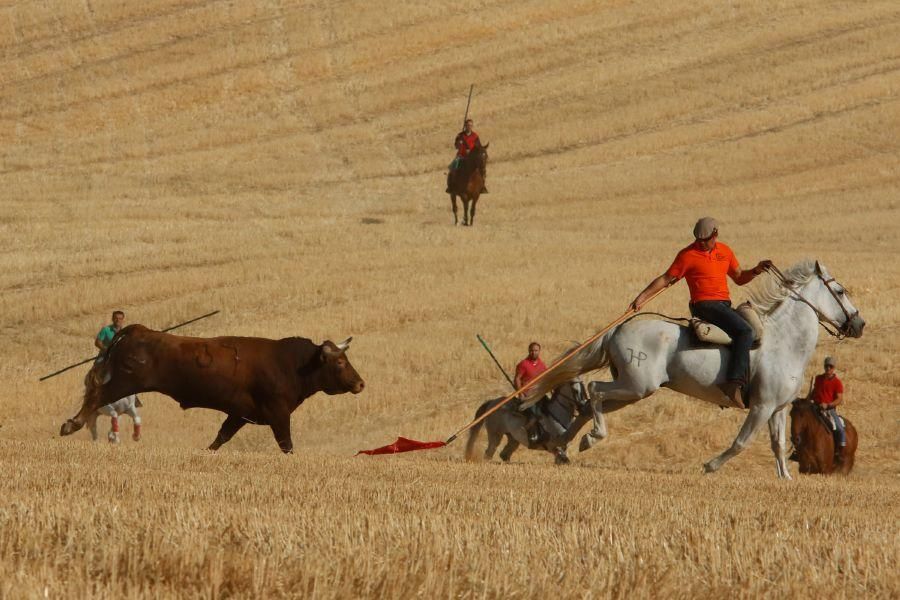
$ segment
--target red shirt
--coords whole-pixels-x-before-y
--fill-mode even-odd
[[[670,277],[679,279],[685,278],[689,288],[692,303],[710,300],[721,300],[730,301],[726,275],[734,279],[739,266],[737,259],[731,249],[723,243],[717,241],[714,248],[708,252],[701,250],[697,241],[680,251],[666,273]]]
[[[464,157],[476,147],[480,142],[478,134],[474,131],[467,135],[464,130],[457,135],[455,142],[455,146],[457,149],[457,155],[460,157]]]
[[[819,404],[830,404],[836,400],[838,395],[844,391],[842,383],[836,375],[830,378],[823,374],[815,376],[813,392],[812,396],[814,401]]]
[[[543,372],[546,371],[547,367],[539,357],[537,361],[533,361],[527,357],[519,362],[516,368],[516,376],[520,378],[523,386]]]

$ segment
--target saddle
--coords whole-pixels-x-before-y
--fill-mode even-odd
[[[690,326],[696,337],[700,342],[712,344],[725,345],[730,345],[732,341],[729,335],[720,328],[712,324],[697,318],[692,318],[690,321]],[[756,310],[752,305],[750,301],[746,301],[738,306],[735,310],[752,327],[754,334],[754,348],[758,347],[761,342],[764,330],[760,317]]]
[[[837,432],[837,426],[830,414],[824,411],[816,409],[815,412],[817,419],[830,431],[835,435]],[[846,428],[846,423],[840,415],[837,415],[837,419],[840,419],[842,425]]]
[[[557,388],[549,398],[545,396],[533,407],[536,417],[532,432],[539,442],[551,438],[557,437],[565,433],[575,419],[577,415],[588,409],[588,399],[583,384],[579,384],[564,391],[564,387]]]

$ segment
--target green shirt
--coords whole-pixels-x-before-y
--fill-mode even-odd
[[[101,329],[97,336],[96,340],[99,340],[103,347],[107,348],[110,344],[117,332],[113,325],[110,324]]]

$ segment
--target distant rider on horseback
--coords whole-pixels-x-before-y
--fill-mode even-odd
[[[452,184],[457,171],[467,156],[474,150],[482,146],[478,134],[473,129],[473,119],[466,119],[463,130],[457,134],[454,142],[454,146],[457,150],[457,154],[449,166],[446,193],[452,193]],[[486,186],[482,185],[481,194],[488,193]],[[481,174],[483,181],[486,177],[486,173],[482,170]]]
[[[813,389],[810,394],[811,398],[834,425],[835,437],[835,460],[836,464],[842,464],[844,459],[843,453],[847,443],[844,425],[837,413],[836,408],[842,403],[844,389],[841,381],[836,374],[836,361],[829,355],[824,362],[824,373],[820,374],[815,377]]]
[[[683,278],[687,280],[691,298],[689,308],[692,316],[717,326],[732,338],[726,374],[726,381],[718,386],[736,408],[746,408],[741,389],[748,381],[750,363],[749,353],[754,337],[752,327],[731,306],[726,274],[737,284],[742,286],[751,281],[773,263],[769,260],[760,261],[752,270],[741,270],[733,251],[723,243],[717,242],[718,232],[716,219],[705,217],[697,221],[693,231],[695,242],[680,251],[667,271],[652,281],[633,301],[630,308],[637,312],[645,302],[657,292]]]

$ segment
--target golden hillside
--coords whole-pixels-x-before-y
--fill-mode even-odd
[[[900,418],[893,358],[900,354],[900,170],[900,9],[895,2],[490,2],[220,2],[92,0],[0,3],[0,324],[4,355],[0,372],[0,514],[0,596],[332,596],[473,596],[778,595],[804,589],[823,595],[897,595]],[[746,266],[767,257],[783,268],[812,256],[848,287],[868,326],[862,339],[837,342],[822,332],[810,376],[826,354],[836,355],[847,391],[844,411],[861,432],[856,471],[847,479],[776,481],[766,432],[715,476],[700,476],[701,463],[729,446],[744,417],[665,391],[609,417],[610,437],[567,469],[553,469],[549,455],[519,451],[512,466],[465,464],[460,442],[444,450],[382,458],[352,458],[353,452],[404,437],[442,439],[466,423],[482,400],[505,392],[504,381],[474,337],[481,332],[509,370],[536,338],[548,359],[612,321],[689,240],[693,222],[707,213],[720,219],[722,236]],[[349,356],[368,384],[361,396],[314,396],[292,417],[297,456],[281,457],[269,429],[248,426],[215,456],[204,455],[225,415],[181,409],[167,397],[145,394],[144,441],[109,448],[91,444],[86,433],[59,439],[59,424],[78,410],[84,366],[39,384],[37,378],[93,353],[92,338],[118,307],[133,321],[159,329],[218,308],[222,314],[182,329],[183,335],[307,336],[317,341],[355,336]],[[473,228],[454,228],[443,180],[472,82],[474,126],[491,147],[487,186]],[[686,315],[687,287],[679,284],[648,307],[671,315]]]

